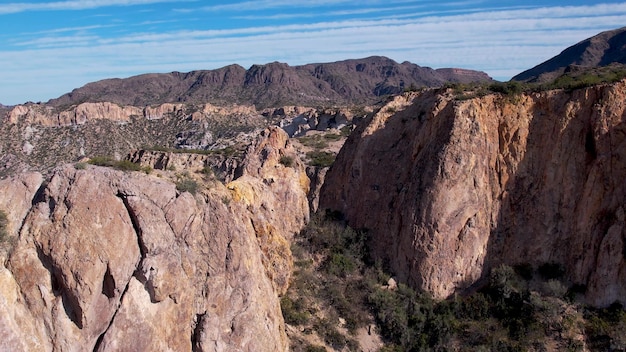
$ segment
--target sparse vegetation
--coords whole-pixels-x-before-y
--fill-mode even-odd
[[[339,349],[358,350],[354,336],[357,330],[373,324],[386,344],[380,351],[427,351],[431,350],[486,351],[518,351],[535,350],[551,345],[563,350],[576,351],[582,350],[584,342],[577,337],[585,333],[588,348],[593,351],[624,350],[626,338],[622,336],[626,328],[626,314],[619,302],[606,309],[594,309],[569,302],[564,298],[572,292],[585,292],[579,285],[573,285],[567,293],[561,265],[557,263],[546,263],[535,268],[525,262],[514,266],[503,265],[493,269],[486,284],[478,290],[466,296],[454,296],[446,300],[436,300],[426,293],[416,291],[401,283],[393,290],[387,286],[390,275],[381,264],[371,260],[367,249],[368,237],[366,231],[357,231],[345,225],[336,214],[329,213],[322,215],[315,215],[305,230],[298,235],[292,248],[296,266],[291,287],[281,302],[287,324],[299,326],[301,331],[316,333],[330,348]],[[309,344],[293,337],[293,350],[304,352]],[[341,335],[341,328],[345,328],[349,333]]]
[[[7,228],[8,222],[7,214],[2,210],[0,210],[0,244],[7,242],[8,238]]]
[[[293,167],[295,163],[294,159],[292,156],[282,155],[279,160],[280,164],[281,164],[286,167]]]
[[[236,156],[240,154],[244,151],[239,150],[232,146],[225,147],[220,149],[202,149],[180,148],[170,148],[163,146],[143,146],[142,149],[151,151],[168,152],[166,153],[189,154],[212,155],[216,154],[221,155],[228,157]]]
[[[102,156],[97,156],[90,159],[89,163],[93,165],[109,167],[124,171],[141,171],[141,165],[132,162],[127,160],[116,160],[110,157]]]
[[[98,156],[90,159],[89,164],[100,166],[110,167],[114,168],[118,170],[127,171],[141,171],[147,174],[151,173],[152,168],[149,166],[142,167],[139,163],[134,163],[128,160],[116,160],[110,157],[102,156]],[[78,163],[74,165],[76,169],[80,169],[85,167],[84,163]]]
[[[469,84],[453,83],[444,84],[443,89],[451,89],[457,100],[465,100],[483,96],[489,93],[499,93],[509,99],[514,99],[523,93],[537,92],[556,89],[573,90],[592,86],[605,83],[612,83],[620,80],[626,78],[626,68],[616,65],[583,70],[578,72],[568,72],[547,83],[529,83],[514,81],[487,83],[473,83]]]
[[[331,166],[334,162],[336,157],[334,153],[330,152],[322,151],[313,151],[306,154],[308,159],[310,160],[310,165],[318,167],[327,167]]]
[[[189,176],[183,176],[177,181],[176,182],[176,189],[181,192],[188,192],[195,195],[199,189],[199,185],[197,181],[188,177]]]
[[[300,137],[298,139],[302,145],[312,148],[316,150],[320,150],[328,147],[328,141],[324,140],[324,139],[321,135],[317,134],[313,135]]]

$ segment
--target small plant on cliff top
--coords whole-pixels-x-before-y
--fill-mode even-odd
[[[128,160],[116,160],[110,157],[97,156],[90,159],[89,163],[93,165],[109,167],[124,171],[142,171],[142,167],[138,163],[134,163]]]

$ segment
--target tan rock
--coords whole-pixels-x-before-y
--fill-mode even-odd
[[[232,182],[229,189],[218,182],[193,194],[177,191],[173,182],[136,172],[126,173],[106,168],[90,166],[80,171],[68,166],[58,169],[47,184],[41,188],[42,177],[34,173],[0,181],[0,188],[6,195],[0,202],[0,208],[9,203],[17,205],[10,214],[12,227],[20,223],[19,238],[5,265],[0,268],[0,331],[3,337],[0,346],[3,350],[74,351],[202,350],[207,351],[287,351],[288,344],[278,298],[288,283],[292,264],[287,239],[302,227],[308,216],[306,194],[308,182],[302,165],[297,162],[290,167],[280,164],[279,156],[293,153],[282,130],[271,129],[249,150],[255,154],[247,157],[246,175]]]
[[[625,233],[622,208],[626,193],[623,181],[626,177],[626,81],[568,92],[551,91],[511,97],[492,95],[462,101],[456,100],[452,92],[427,91],[397,97],[353,132],[328,174],[321,192],[320,209],[331,208],[343,212],[353,227],[371,229],[376,256],[389,261],[400,280],[431,292],[437,297],[445,297],[475,282],[497,264],[529,263],[536,267],[547,262],[561,263],[565,268],[567,282],[588,285],[586,298],[589,303],[603,306],[626,297],[626,265],[623,253]]]
[[[143,115],[146,119],[150,120],[154,120],[161,119],[165,117],[170,114],[175,115],[183,110],[184,106],[183,104],[177,104],[165,103],[154,107],[150,106],[146,106],[143,111]]]

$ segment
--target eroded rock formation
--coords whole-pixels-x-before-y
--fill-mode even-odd
[[[291,255],[287,239],[302,227],[308,216],[307,198],[308,184],[303,165],[296,161],[288,167],[280,163],[280,157],[294,153],[284,132],[276,127],[265,131],[245,158],[243,175],[226,186],[219,182],[208,183],[196,194],[178,191],[173,182],[155,176],[91,166],[81,170],[68,165],[57,169],[47,182],[37,173],[23,174],[0,181],[0,208],[9,215],[8,230],[12,248],[3,248],[0,272],[0,349],[15,351],[149,351],[280,351],[288,348],[277,294],[285,290],[291,270]]]
[[[442,298],[475,283],[495,265],[528,263],[536,267],[545,263],[560,263],[566,270],[565,278],[572,284],[586,285],[586,301],[599,306],[605,306],[617,300],[626,303],[626,232],[624,211],[626,167],[626,81],[572,91],[551,91],[513,96],[490,95],[471,99],[457,99],[452,91],[415,93],[397,97],[352,133],[328,174],[321,193],[320,207],[342,211],[352,226],[371,230],[374,255],[389,263],[400,279]]]

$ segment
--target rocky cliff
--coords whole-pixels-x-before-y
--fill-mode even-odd
[[[546,262],[564,267],[567,282],[586,287],[585,300],[594,305],[605,306],[617,300],[626,303],[626,232],[624,211],[626,164],[626,81],[609,85],[602,85],[571,91],[553,91],[505,96],[494,94],[468,99],[451,90],[406,94],[395,98],[353,132],[328,173],[321,192],[320,207],[341,211],[352,226],[370,230],[373,255],[387,263],[400,279],[442,298],[473,285],[499,264],[529,264],[536,268]]]
[[[23,351],[165,351],[280,351],[289,348],[277,296],[286,289],[292,267],[288,239],[302,227],[308,217],[307,193],[308,183],[303,165],[297,160],[288,166],[281,164],[281,157],[295,155],[286,134],[277,127],[264,131],[258,140],[249,147],[239,177],[226,185],[218,181],[203,181],[188,169],[186,177],[194,178],[201,186],[196,194],[179,191],[166,172],[156,176],[92,166],[77,170],[69,165],[58,168],[47,181],[38,173],[22,174],[0,181],[0,209],[8,215],[9,241],[2,244],[0,274],[0,322],[0,350]]]

